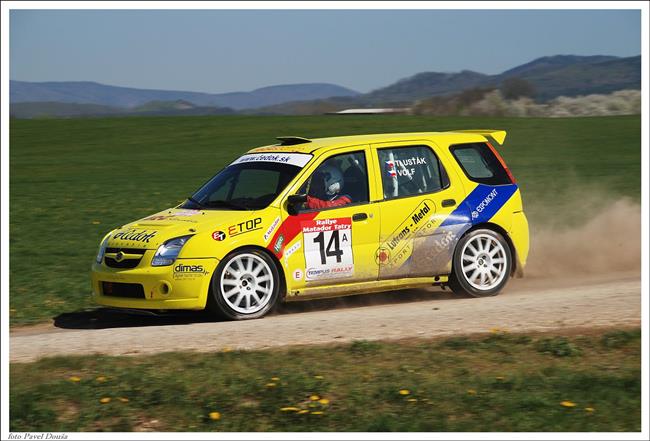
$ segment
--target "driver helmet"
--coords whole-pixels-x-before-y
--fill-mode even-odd
[[[329,196],[333,196],[339,193],[342,189],[344,184],[344,180],[343,175],[339,169],[333,166],[325,166],[321,171],[323,177],[324,187],[325,193]]]

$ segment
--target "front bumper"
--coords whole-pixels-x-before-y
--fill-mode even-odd
[[[100,264],[94,263],[92,267],[91,276],[93,299],[99,305],[123,308],[148,309],[205,309],[206,302],[212,275],[219,261],[215,258],[197,259],[177,259],[175,263],[169,266],[157,267],[150,266],[154,251],[147,251],[137,267],[130,269],[121,269],[108,267],[104,263]],[[120,287],[127,286],[122,284],[130,284],[131,288],[141,286],[141,295],[135,297],[126,295]]]

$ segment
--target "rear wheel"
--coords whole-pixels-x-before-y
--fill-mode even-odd
[[[246,249],[227,255],[218,266],[213,275],[211,285],[211,291],[207,307],[212,311],[226,318],[236,320],[252,319],[262,317],[274,307],[279,296],[280,286],[278,269],[272,259],[262,252],[252,249]]]
[[[512,254],[508,244],[500,234],[492,230],[484,229],[477,229],[464,236],[457,244],[453,260],[453,269],[449,284],[454,293],[478,297],[496,296],[503,288],[507,282],[512,266]]]

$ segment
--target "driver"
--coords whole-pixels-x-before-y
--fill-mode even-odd
[[[346,205],[352,202],[351,198],[347,195],[340,194],[344,184],[344,179],[340,170],[336,167],[328,165],[316,171],[312,181],[312,190],[307,197],[306,205],[308,209],[318,209],[334,207]]]

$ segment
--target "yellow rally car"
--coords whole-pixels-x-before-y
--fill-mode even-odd
[[[412,133],[351,136],[317,139],[282,137],[276,145],[257,148],[235,160],[180,205],[126,225],[107,234],[102,241],[92,271],[93,294],[97,304],[125,308],[160,309],[206,309],[231,319],[259,318],[271,310],[279,301],[382,291],[432,285],[449,286],[454,292],[479,297],[497,295],[512,275],[522,275],[529,248],[528,228],[520,192],[509,170],[491,143],[503,144],[506,132],[489,130],[466,130],[450,132]]]

